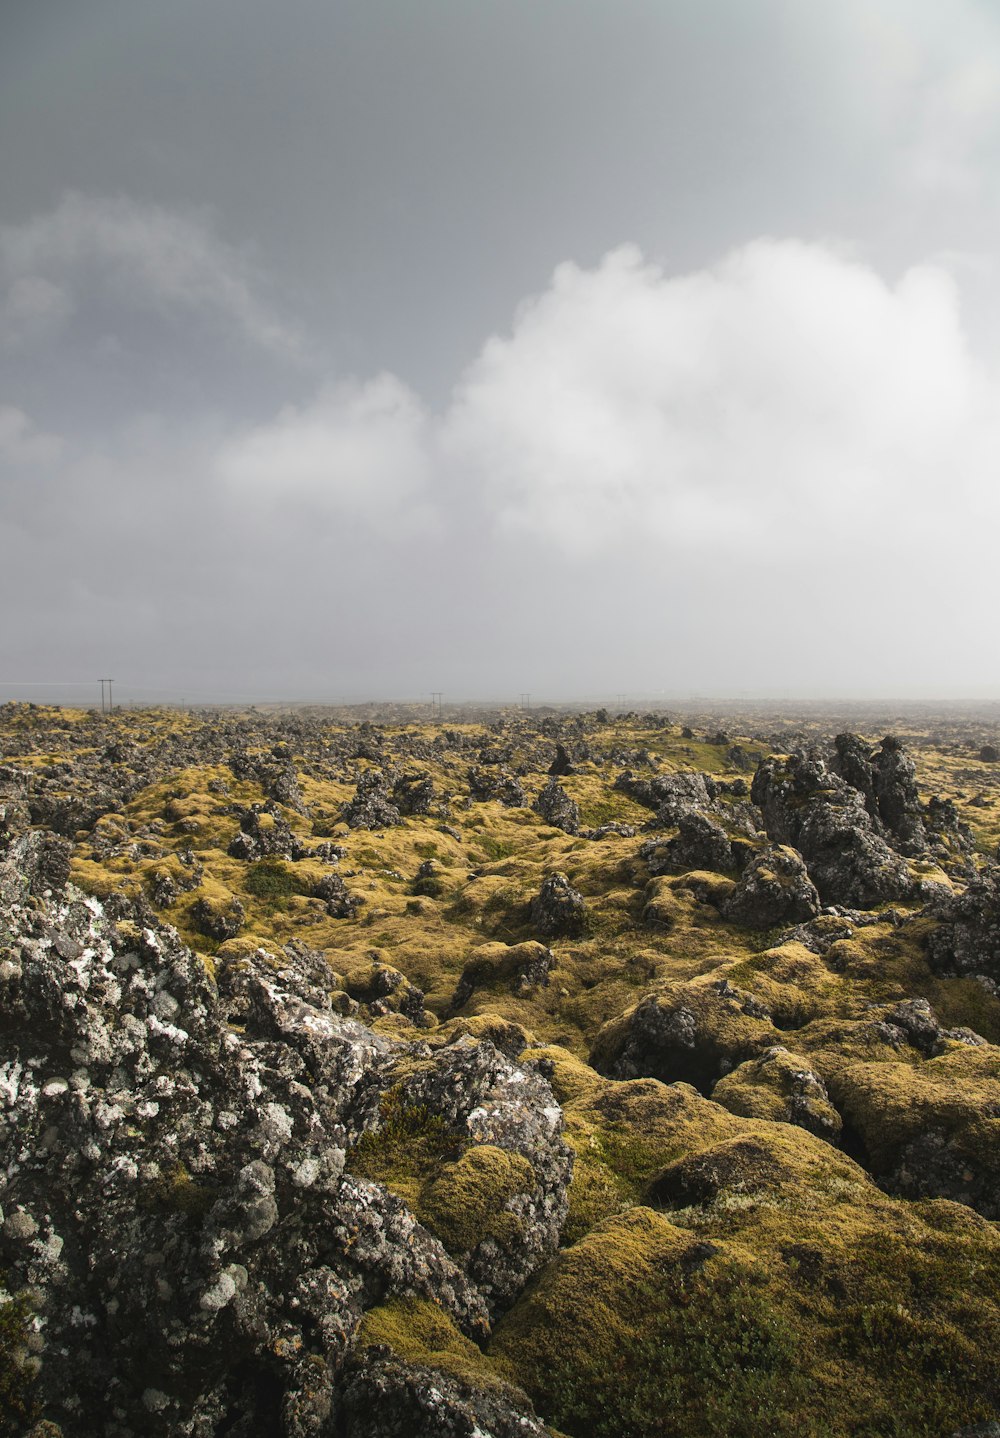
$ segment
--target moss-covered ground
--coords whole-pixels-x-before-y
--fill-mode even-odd
[[[277,952],[294,941],[325,955],[338,1004],[386,1033],[439,1045],[464,1032],[488,1039],[550,1076],[576,1158],[562,1247],[479,1348],[424,1299],[397,1300],[369,1312],[358,1339],[481,1382],[523,1388],[552,1427],[577,1438],[689,1438],[696,1435],[933,1438],[1000,1415],[1000,1229],[966,1203],[906,1196],[887,1179],[915,1139],[933,1132],[1000,1194],[1000,1002],[986,984],[932,970],[925,945],[934,923],[917,901],[864,926],[819,918],[813,947],[780,928],[762,933],[722,920],[717,905],[733,874],[651,874],[641,853],[651,812],[615,785],[625,769],[640,777],[693,770],[749,783],[757,757],[846,727],[810,719],[798,735],[694,729],[654,716],[530,716],[356,726],[344,716],[278,717],[77,711],[4,706],[0,727],[7,792],[39,785],[54,804],[100,788],[102,763],[116,766],[119,801],[73,832],[72,880],[95,895],[137,894],[211,964],[259,946]],[[523,1158],[463,1143],[428,1114],[394,1106],[390,1090],[381,1128],[348,1155],[354,1172],[392,1187],[456,1256],[513,1219],[506,1201],[530,1182]],[[977,863],[1000,842],[1000,766],[978,757],[986,730],[905,725],[923,796],[951,797],[975,835]],[[693,1014],[699,1041],[656,1076],[602,1077],[639,1004]],[[350,828],[345,810],[368,769],[431,779],[430,808],[378,829]],[[886,1029],[887,1008],[912,998],[928,1000],[942,1026],[971,1028],[988,1043],[927,1053]],[[540,936],[530,906],[546,875],[558,869],[585,898],[586,922],[579,938]],[[533,807],[560,739],[576,768],[558,782],[579,808],[581,830],[623,826],[596,838],[551,827]],[[787,1097],[807,1069],[825,1086],[831,1140],[787,1120]],[[470,769],[509,773],[523,786],[523,805],[473,797]],[[251,809],[260,835],[290,832],[294,845],[239,858],[228,852]],[[355,903],[341,909],[322,890],[332,872]],[[275,791],[274,770],[292,770],[298,792]],[[961,888],[962,874],[934,871],[940,883]],[[541,942],[552,960],[532,964]],[[6,1309],[11,1334],[23,1315]]]

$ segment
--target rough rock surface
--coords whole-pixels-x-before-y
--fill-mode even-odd
[[[584,931],[586,923],[586,906],[583,896],[571,886],[565,873],[557,871],[548,875],[543,882],[539,894],[531,901],[530,912],[531,923],[536,931],[546,937],[577,937]]]
[[[785,846],[773,846],[751,858],[733,891],[722,901],[721,911],[726,918],[762,930],[786,923],[796,924],[808,921],[819,913],[820,903],[819,896],[800,855],[792,848]]]
[[[944,896],[929,906],[929,912],[941,922],[928,936],[927,949],[932,963],[941,970],[965,975],[981,975],[992,983],[1000,983],[1000,866],[991,865],[968,884],[964,893]]]
[[[367,1101],[402,1047],[333,1012],[323,958],[293,947],[281,957],[260,950],[217,961],[217,976],[169,930],[110,921],[100,903],[71,889],[49,899],[52,842],[27,834],[4,863],[0,977],[0,1213],[0,1268],[9,1292],[28,1293],[41,1408],[68,1435],[320,1434],[337,1431],[341,1364],[362,1312],[393,1294],[424,1295],[469,1335],[487,1332],[491,1307],[509,1299],[559,1238],[571,1161],[560,1136],[561,1114],[546,1082],[469,1038],[429,1056],[413,1091],[465,1133],[469,1152],[501,1147],[533,1177],[520,1198],[516,1245],[489,1239],[459,1263],[390,1191],[347,1170],[347,1152],[378,1119]],[[476,1414],[478,1398],[454,1400]]]
[[[533,806],[546,822],[552,826],[572,835],[578,834],[580,826],[580,814],[579,807],[553,776],[540,793]]]
[[[740,867],[745,858],[742,850],[738,853],[731,838],[720,824],[700,811],[680,815],[677,835],[669,840],[650,840],[640,849],[640,855],[647,864],[652,875],[693,870],[708,870],[727,871]]]
[[[401,821],[400,810],[393,801],[387,777],[381,770],[373,768],[365,771],[358,780],[355,796],[345,808],[343,818],[350,828],[376,830],[392,827]]]
[[[401,1362],[389,1349],[367,1348],[361,1360],[351,1364],[342,1399],[343,1438],[545,1438],[549,1431],[536,1419],[523,1395],[478,1388],[443,1372]]]
[[[772,756],[760,762],[751,787],[751,798],[762,810],[765,830],[772,841],[799,849],[823,902],[868,908],[908,896],[913,886],[905,861],[879,836],[859,790],[829,770],[820,755],[800,753],[785,757]]]
[[[518,778],[502,766],[495,770],[483,767],[475,767],[469,771],[468,779],[471,797],[476,800],[483,801],[496,800],[506,807],[523,807],[526,803],[526,795]]]

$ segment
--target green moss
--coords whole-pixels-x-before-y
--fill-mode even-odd
[[[464,1381],[489,1387],[505,1386],[475,1343],[461,1332],[451,1317],[430,1300],[413,1296],[394,1298],[370,1310],[365,1314],[357,1333],[356,1342],[362,1348],[384,1344],[407,1363],[443,1370]]]
[[[300,881],[294,872],[288,865],[277,860],[263,860],[250,865],[247,870],[242,886],[245,891],[257,898],[268,899],[287,897],[298,892],[300,888]]]
[[[419,1215],[427,1227],[438,1236],[452,1254],[469,1252],[483,1240],[493,1238],[505,1243],[516,1243],[523,1231],[522,1222],[507,1206],[519,1194],[532,1191],[536,1186],[535,1175],[530,1163],[523,1156],[486,1144],[478,1144],[471,1147],[454,1163],[448,1165],[424,1187],[419,1200]]]
[[[177,1160],[172,1168],[144,1187],[139,1200],[140,1207],[184,1215],[190,1218],[199,1218],[209,1211],[218,1197],[218,1190],[215,1186],[195,1180],[184,1164]]]
[[[32,1359],[29,1348],[32,1312],[27,1294],[10,1294],[0,1279],[0,1434],[15,1438],[37,1419],[40,1411],[36,1388],[37,1361]]]

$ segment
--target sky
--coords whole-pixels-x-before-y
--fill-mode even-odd
[[[995,639],[1000,576],[1000,5],[990,0],[860,0],[380,0],[0,0],[0,698],[99,703],[102,674],[122,702],[422,699],[669,699],[677,697],[1000,698]]]

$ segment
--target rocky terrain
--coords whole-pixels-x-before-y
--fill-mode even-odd
[[[892,730],[803,718],[525,713],[355,719],[344,713],[89,712],[9,705],[0,708],[0,1434],[136,1435],[521,1438],[989,1437],[1000,1429],[1000,743],[989,723],[902,715]]]

